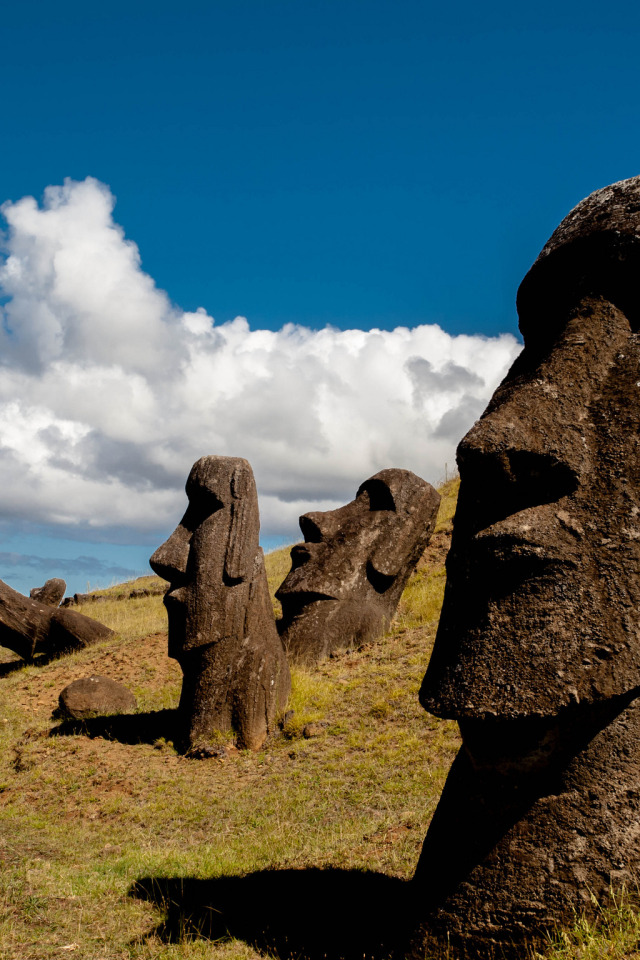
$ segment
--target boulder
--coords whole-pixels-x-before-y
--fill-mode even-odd
[[[67,717],[74,719],[86,719],[91,717],[135,712],[137,705],[136,698],[125,685],[106,677],[98,676],[92,676],[73,681],[62,690],[59,696],[59,707],[62,714]]]

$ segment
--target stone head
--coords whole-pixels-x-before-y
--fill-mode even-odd
[[[640,295],[640,177],[599,190],[580,203],[558,227],[521,284],[517,302],[524,347],[482,416],[459,445],[460,493],[447,569],[448,582],[434,652],[420,693],[424,707],[437,715],[459,719],[549,717],[578,704],[593,704],[640,687],[640,341],[638,334]]]
[[[169,624],[169,654],[179,659],[182,653],[223,640],[237,631],[239,614],[246,608],[256,556],[259,549],[259,519],[256,488],[251,467],[246,460],[234,457],[206,456],[195,462],[186,484],[188,507],[176,530],[155,552],[150,560],[152,569],[171,584],[164,598]]]
[[[304,514],[299,521],[305,542],[293,547],[291,553],[292,568],[276,594],[282,605],[283,617],[279,626],[285,647],[295,656],[316,659],[327,654],[337,646],[348,647],[380,634],[391,618],[407,579],[421,555],[433,529],[440,497],[432,487],[410,471],[387,468],[361,484],[353,501],[335,510]],[[307,656],[310,644],[316,650],[312,657]]]

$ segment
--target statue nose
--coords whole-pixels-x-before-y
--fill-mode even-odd
[[[183,581],[186,575],[191,537],[191,533],[182,526],[178,526],[171,535],[153,554],[149,562],[151,567],[158,576],[173,583]]]
[[[327,511],[323,512],[310,512],[300,517],[299,523],[305,542],[321,542],[329,538],[335,531],[338,525],[333,511]]]
[[[552,408],[544,410],[544,398],[536,407],[531,392],[524,408],[518,402],[506,403],[477,423],[459,445],[457,454],[462,486],[461,493],[462,502],[460,512],[474,533],[527,508],[555,502],[575,492],[589,467],[589,454],[582,430],[568,432],[564,423],[555,431]]]

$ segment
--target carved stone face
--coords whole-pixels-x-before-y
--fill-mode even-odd
[[[561,224],[521,286],[518,302],[525,347],[482,416],[457,448],[461,485],[450,556],[445,600],[433,655],[422,687],[421,702],[430,713],[453,718],[550,717],[565,707],[614,697],[640,685],[640,349],[637,326],[640,207],[640,177],[587,197]]]
[[[276,594],[284,610],[279,627],[285,646],[293,655],[307,659],[317,659],[337,648],[345,648],[380,634],[392,616],[407,578],[421,555],[433,529],[440,497],[431,486],[409,471],[391,469],[380,472],[363,483],[353,501],[334,511],[308,513],[299,519],[305,542],[293,547],[291,552],[292,568]]]
[[[208,456],[199,460],[192,469],[186,484],[189,505],[179,525],[166,542],[157,549],[150,561],[152,569],[171,584],[164,601],[167,610],[169,625],[169,654],[179,659],[182,653],[215,643],[228,637],[241,636],[255,558],[258,550],[259,520],[254,478],[248,461],[239,458]]]

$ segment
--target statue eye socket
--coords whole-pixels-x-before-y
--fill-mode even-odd
[[[305,542],[320,543],[323,539],[322,533],[319,527],[311,518],[304,514],[299,521],[300,526]]]
[[[182,524],[188,531],[192,532],[204,522],[209,517],[220,509],[224,504],[213,494],[207,491],[201,489],[194,493],[192,492],[187,510],[182,520]]]
[[[369,495],[369,510],[374,511],[384,510],[393,511],[397,510],[394,498],[390,489],[386,484],[379,480],[372,480],[363,490]]]

